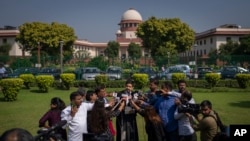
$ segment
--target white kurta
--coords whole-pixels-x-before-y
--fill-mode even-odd
[[[74,117],[71,117],[70,112],[71,114],[71,106],[68,106],[62,111],[61,116],[61,120],[67,120],[68,134],[68,141],[83,141],[83,133],[87,133],[87,111],[91,110],[93,106],[93,103],[85,103],[83,102],[80,106],[77,113],[76,113]]]

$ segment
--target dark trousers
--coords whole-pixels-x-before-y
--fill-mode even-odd
[[[178,130],[174,130],[176,131],[168,132],[164,132],[166,133],[166,137],[167,141],[179,141],[179,139]]]
[[[197,141],[197,137],[195,132],[191,135],[185,135],[187,136],[180,135],[179,137],[179,141]]]

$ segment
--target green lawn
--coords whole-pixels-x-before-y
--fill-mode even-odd
[[[36,136],[36,132],[38,129],[38,122],[40,118],[50,107],[50,99],[55,96],[60,97],[69,105],[69,94],[76,89],[72,87],[70,91],[64,90],[59,90],[50,88],[49,93],[38,93],[36,86],[30,89],[32,90],[28,90],[22,89],[18,95],[18,100],[13,102],[3,102],[3,95],[0,91],[0,135],[6,130],[14,127],[18,127],[26,129]],[[220,115],[225,124],[229,125],[230,124],[250,124],[250,118],[249,120],[250,115],[249,111],[250,105],[250,92],[245,92],[243,91],[239,92],[233,91],[235,92],[193,92],[193,96],[198,104],[203,100],[208,99],[213,103],[213,107]],[[145,141],[147,136],[144,129],[144,123],[143,118],[138,115],[138,126],[140,135],[139,136],[141,141]]]

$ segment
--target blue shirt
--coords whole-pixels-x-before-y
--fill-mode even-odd
[[[157,112],[161,118],[164,124],[165,128],[167,132],[171,132],[177,130],[178,128],[178,122],[179,121],[175,120],[174,115],[176,109],[175,100],[176,97],[174,96],[168,95],[170,96],[165,96],[159,97],[157,101],[154,106]]]

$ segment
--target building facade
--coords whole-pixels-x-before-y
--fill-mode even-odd
[[[234,42],[239,42],[240,38],[242,37],[250,34],[250,28],[242,28],[241,26],[234,24],[226,24],[215,28],[204,31],[205,32],[197,33],[195,36],[195,43],[191,49],[191,50],[181,53],[180,56],[183,59],[189,60],[187,61],[190,62],[194,61],[195,57],[202,59],[207,59],[208,57],[209,52],[213,51],[214,50],[218,50],[221,45],[224,44],[225,44],[230,40]]]
[[[198,58],[207,58],[210,51],[214,49],[219,49],[220,45],[225,43],[229,40],[235,41],[239,41],[240,37],[250,34],[250,28],[241,28],[240,26],[233,24],[227,24],[196,34],[195,37],[195,45],[188,51],[180,53],[180,58],[184,59],[187,62],[194,61],[195,53]],[[118,24],[119,28],[116,33],[116,37],[115,41],[119,42],[120,46],[119,51],[119,58],[123,57],[127,58],[129,57],[127,49],[130,43],[133,42],[141,45],[142,42],[141,39],[136,36],[136,30],[139,24],[143,22],[142,16],[139,12],[132,8],[131,8],[124,12]],[[72,46],[74,50],[74,55],[75,59],[83,57],[87,57],[92,58],[98,56],[105,56],[104,51],[107,47],[107,43],[95,43],[84,40],[77,39]],[[20,44],[15,41],[15,37],[20,33],[16,28],[11,28],[7,27],[7,28],[0,29],[0,45],[7,43],[11,45],[11,49],[8,56],[13,56],[17,57],[22,56],[30,56],[29,52],[22,52]],[[142,56],[150,56],[150,53],[142,48]]]

